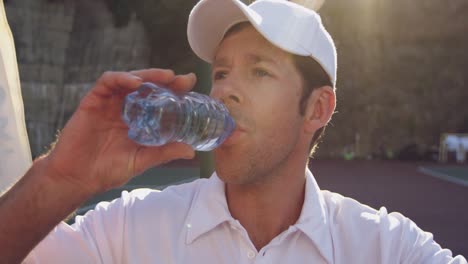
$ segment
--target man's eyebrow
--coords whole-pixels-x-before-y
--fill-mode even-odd
[[[256,54],[247,54],[246,57],[249,62],[253,64],[257,64],[263,62],[269,63],[271,64],[278,65],[278,62],[274,59],[269,57]]]
[[[228,62],[226,58],[224,58],[218,59],[216,57],[212,64],[212,67],[226,67],[228,66]]]
[[[257,64],[263,62],[269,63],[275,65],[279,65],[279,63],[274,59],[266,56],[255,54],[246,54],[245,57],[246,61],[250,63],[251,64]],[[216,57],[212,64],[212,67],[225,67],[229,66],[229,62],[228,62],[227,58],[224,58],[216,59]]]

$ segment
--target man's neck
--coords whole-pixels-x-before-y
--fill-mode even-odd
[[[238,220],[247,231],[251,240],[255,247],[259,250],[269,243],[273,239],[292,225],[296,223],[301,213],[305,192],[305,170],[303,169],[296,172],[268,177],[268,181],[260,183],[245,185],[226,184],[226,196],[230,212],[234,218]]]

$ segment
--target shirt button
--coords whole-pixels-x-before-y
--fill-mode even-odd
[[[255,256],[256,255],[255,252],[251,251],[248,251],[247,255],[249,259],[253,259]]]

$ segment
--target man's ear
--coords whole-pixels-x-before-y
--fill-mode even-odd
[[[309,133],[313,133],[320,128],[325,126],[330,120],[335,110],[336,104],[336,96],[333,88],[329,86],[324,86],[313,90],[311,95],[308,99],[304,119],[304,124],[305,132]]]

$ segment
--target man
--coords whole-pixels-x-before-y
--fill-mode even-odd
[[[25,176],[0,202],[0,247],[7,262],[18,262],[35,246],[27,258],[26,263],[302,263],[467,263],[463,257],[452,258],[450,251],[444,250],[412,222],[399,214],[387,214],[385,208],[377,211],[334,193],[320,191],[307,166],[308,155],[335,108],[336,57],[334,45],[316,13],[287,1],[259,0],[248,7],[237,0],[203,0],[195,6],[190,16],[188,28],[189,41],[195,53],[212,64],[212,96],[224,102],[237,122],[236,131],[215,151],[216,173],[210,178],[166,189],[162,192],[143,190],[126,193],[111,203],[102,203],[84,217],[78,217],[74,226],[61,223],[48,235],[61,219],[91,195],[122,184],[134,175],[149,167],[177,158],[193,158],[193,150],[180,142],[153,148],[138,146],[126,137],[126,128],[118,116],[124,96],[145,81],[161,83],[179,91],[188,91],[195,83],[195,75],[175,76],[171,71],[154,69],[124,73],[106,73],[97,82],[63,130],[59,140],[49,155],[37,160]]]

